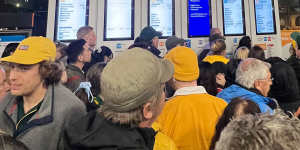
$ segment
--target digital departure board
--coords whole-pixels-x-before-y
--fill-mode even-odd
[[[55,41],[68,41],[77,39],[76,34],[78,29],[83,26],[88,25],[88,14],[89,10],[88,9],[89,1],[87,0],[57,0],[56,3],[56,13],[55,34]]]
[[[134,38],[134,0],[105,0],[105,11],[104,32],[104,39],[105,41],[114,40],[133,40]]]
[[[245,35],[245,26],[244,4],[244,0],[223,0],[223,19],[224,35],[227,36]]]
[[[175,35],[174,18],[175,9],[174,6],[174,0],[150,0],[148,1],[149,11],[148,16],[148,20],[149,26],[151,26],[157,31],[163,32],[162,33],[162,37],[166,37],[170,36]]]
[[[210,6],[210,0],[188,0],[188,24],[188,36],[189,38],[196,37],[202,37],[209,36],[210,34],[211,23]]]
[[[255,2],[255,12],[256,28],[256,32],[258,35],[261,34],[276,34],[276,30],[274,13],[273,0],[254,0]]]

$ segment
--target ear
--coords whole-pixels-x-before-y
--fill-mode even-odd
[[[152,118],[153,117],[153,113],[151,109],[151,103],[146,103],[143,108],[143,114],[145,119],[148,120]]]
[[[78,57],[79,62],[80,61],[83,61],[83,56],[80,54]]]
[[[261,89],[261,82],[257,80],[255,81],[254,82],[254,88],[260,91]]]

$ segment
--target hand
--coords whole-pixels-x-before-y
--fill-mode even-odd
[[[226,82],[225,75],[222,73],[218,73],[216,76],[216,83],[221,86],[224,87]]]
[[[300,113],[300,107],[298,107],[298,109],[294,114],[295,117],[299,117]]]

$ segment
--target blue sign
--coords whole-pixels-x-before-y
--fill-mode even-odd
[[[121,43],[117,43],[116,46],[117,49],[121,49],[122,48],[122,44]]]
[[[233,41],[234,44],[237,44],[238,43],[238,39],[236,38],[234,38]]]
[[[188,0],[188,37],[198,37],[209,36],[210,34],[210,26],[211,28],[210,21],[210,0]]]
[[[18,42],[23,40],[27,37],[24,35],[3,35],[5,36],[0,36],[0,42]]]
[[[186,41],[186,46],[190,48],[191,48],[191,41],[192,40],[188,39],[184,41]]]

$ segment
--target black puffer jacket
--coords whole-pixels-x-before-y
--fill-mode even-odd
[[[115,124],[110,121],[105,119],[99,112],[93,111],[88,113],[88,115],[80,119],[65,131],[65,135],[67,140],[65,145],[65,149],[69,150],[152,150],[154,145],[155,137],[155,131],[151,128],[132,128]]]
[[[298,82],[298,87],[300,87],[300,59],[296,58],[296,56],[291,56],[291,57],[287,59],[287,62],[294,70],[295,71]]]
[[[275,98],[278,102],[281,108],[285,111],[289,111],[293,113],[297,111],[297,110],[300,105],[300,94],[297,76],[298,76],[300,75],[295,73],[297,67],[300,69],[300,60],[298,63],[298,66],[294,66],[296,69],[294,68],[294,69],[283,60],[280,58],[276,57],[272,57],[265,60],[273,65],[272,66],[270,70],[270,71],[274,79],[269,94],[270,97]],[[291,62],[290,61],[291,65],[296,65],[297,63],[298,62]],[[298,61],[293,59],[292,57],[292,61]]]

